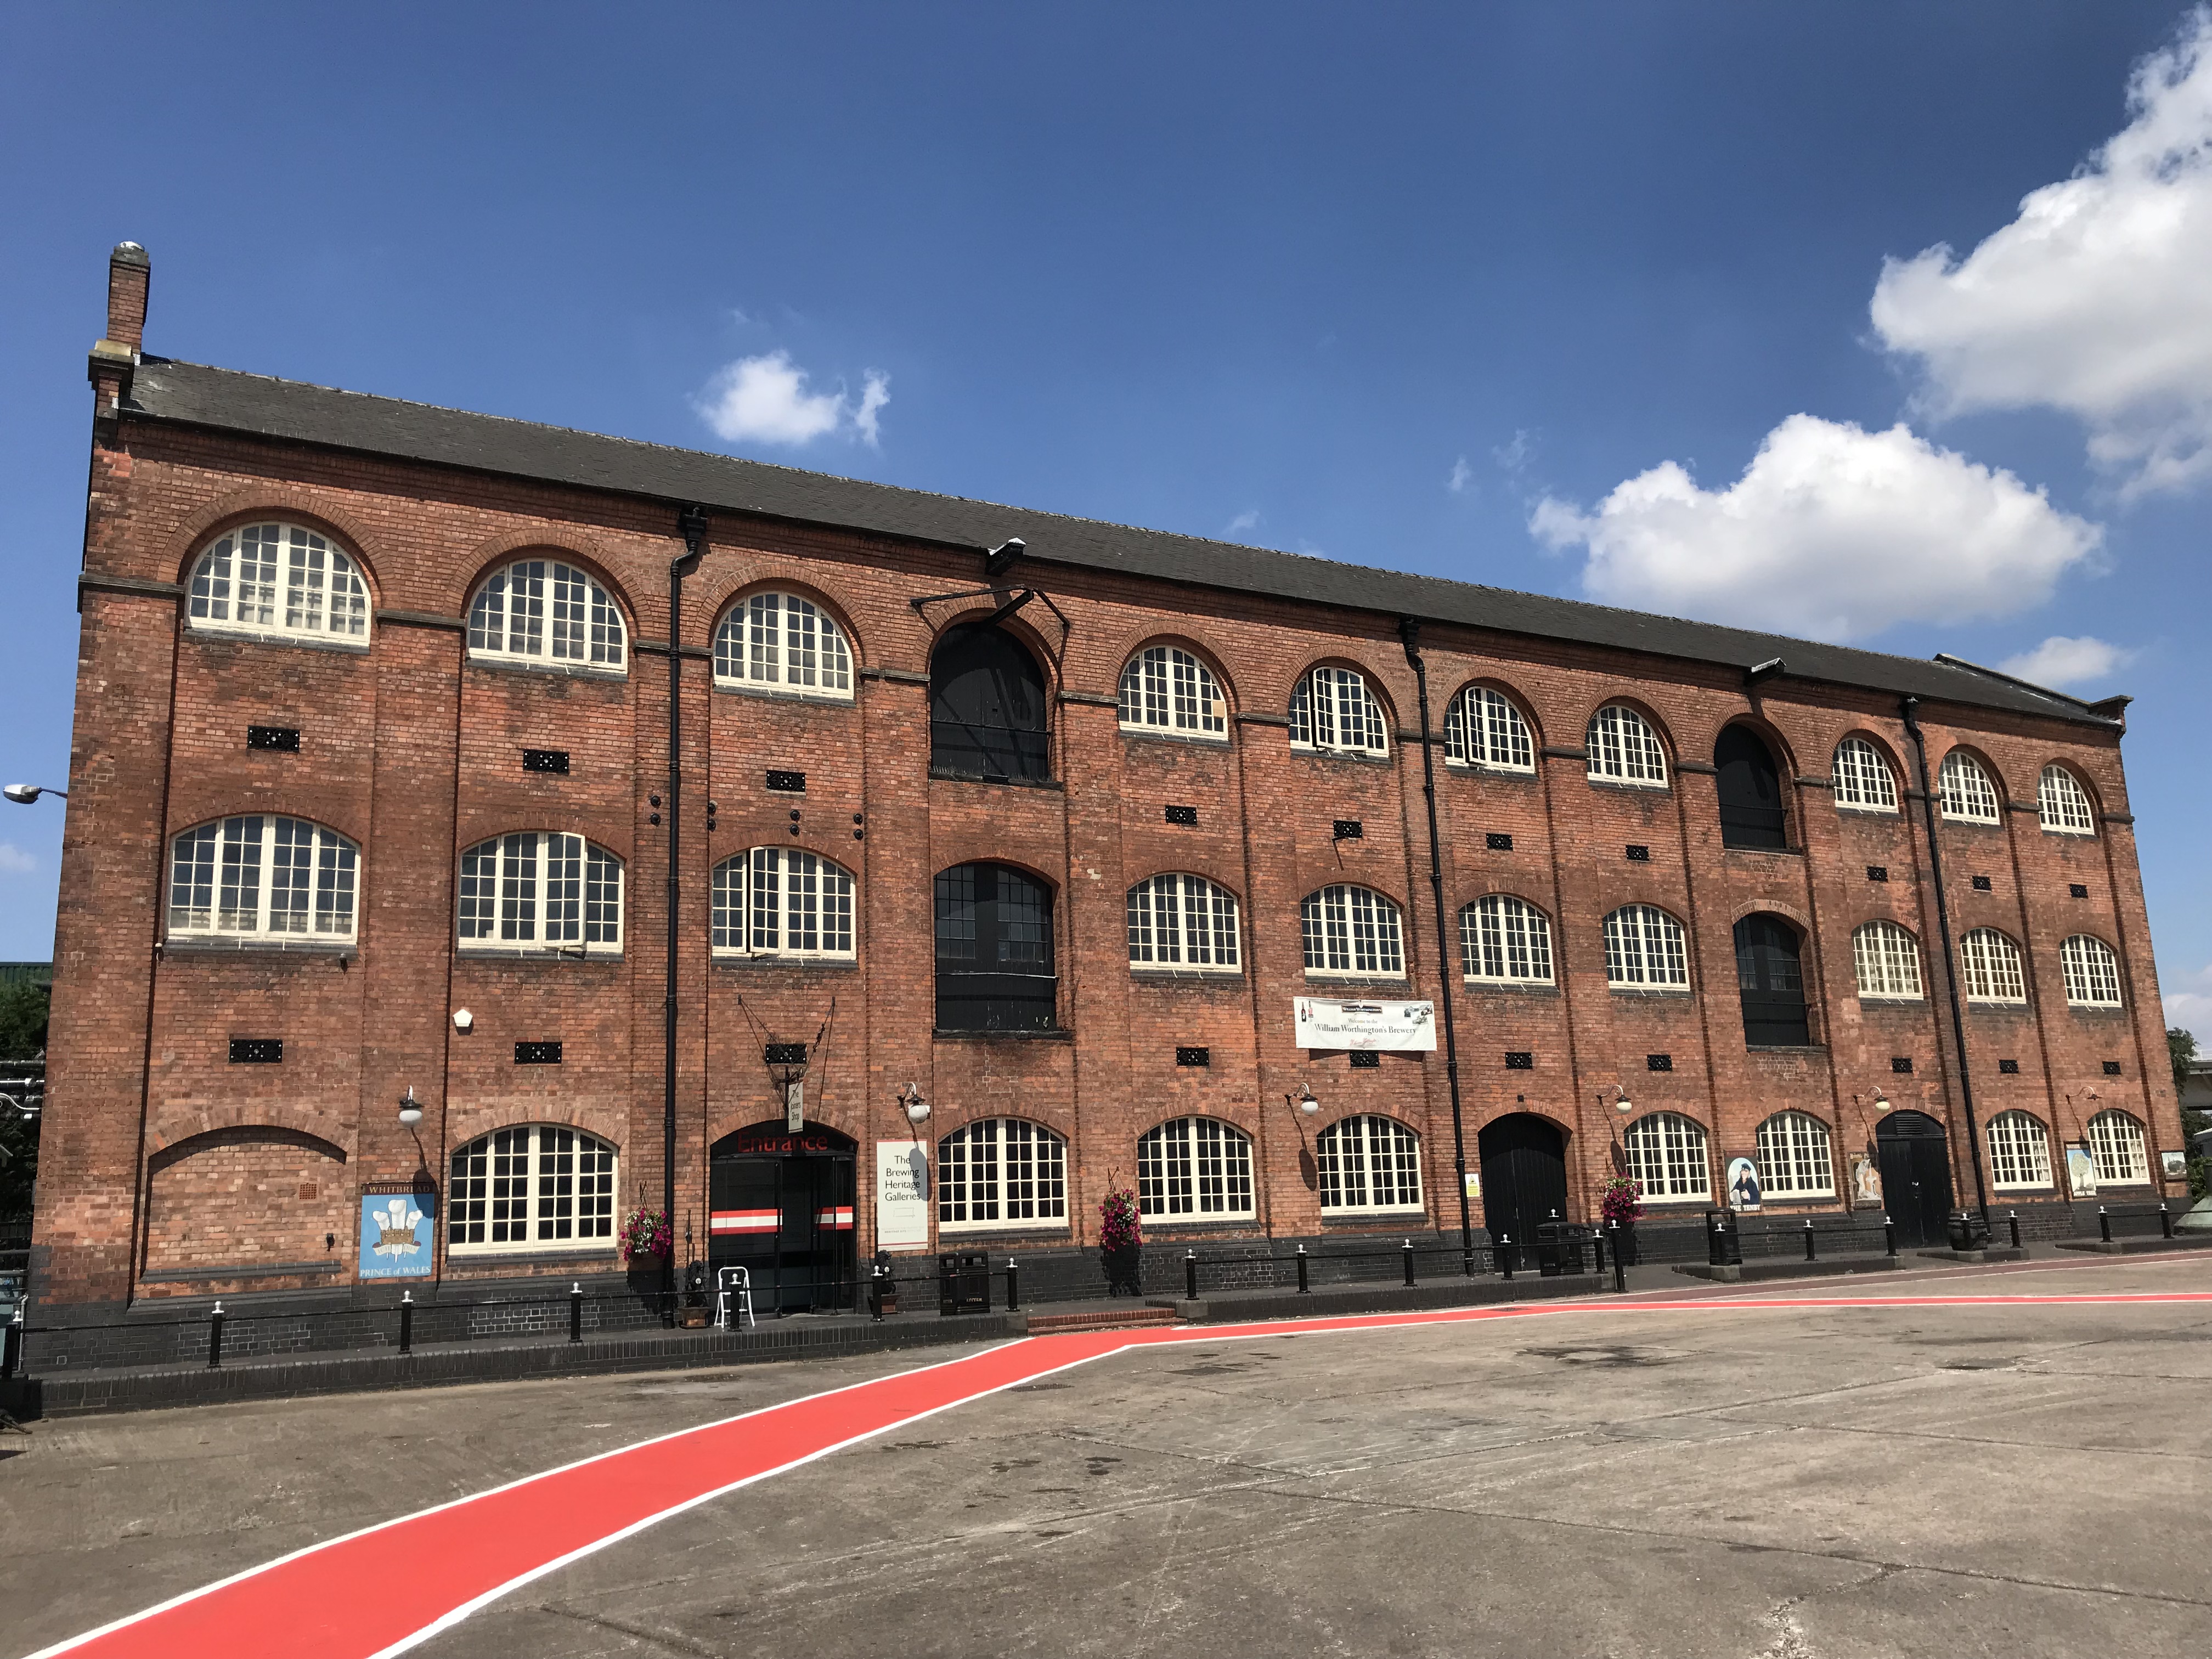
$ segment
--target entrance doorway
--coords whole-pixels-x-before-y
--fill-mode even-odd
[[[1486,1226],[1494,1242],[1502,1235],[1510,1237],[1516,1246],[1534,1247],[1538,1224],[1554,1217],[1567,1219],[1567,1191],[1564,1134],[1551,1121],[1534,1114],[1518,1113],[1504,1116],[1482,1127],[1478,1139]]]
[[[823,1125],[810,1125],[795,1135],[775,1120],[742,1129],[714,1144],[710,1162],[710,1269],[740,1266],[748,1268],[755,1310],[761,1314],[850,1310],[856,1303],[854,1140]]]
[[[1877,1149],[1884,1202],[1901,1245],[1916,1248],[1939,1247],[1947,1242],[1946,1223],[1954,1202],[1946,1131],[1936,1120],[1920,1112],[1899,1109],[1882,1116],[1877,1127]]]

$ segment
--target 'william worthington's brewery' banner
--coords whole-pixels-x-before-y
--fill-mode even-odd
[[[1416,1050],[1432,1051],[1437,1048],[1434,1004],[1429,1001],[1335,1000],[1314,998],[1294,999],[1297,1046],[1309,1049]]]

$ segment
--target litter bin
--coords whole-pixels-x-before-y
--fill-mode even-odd
[[[938,1258],[940,1315],[984,1313],[990,1311],[990,1286],[988,1254],[978,1252],[940,1253]]]
[[[1961,1208],[1952,1212],[1948,1219],[1947,1229],[1949,1244],[1954,1250],[1965,1251],[1984,1249],[1989,1246],[1990,1235],[1988,1223],[1982,1217]]]
[[[1741,1239],[1735,1213],[1725,1209],[1705,1212],[1710,1266],[1741,1266],[1742,1260]]]
[[[1537,1231],[1537,1249],[1540,1276],[1550,1277],[1583,1273],[1583,1231],[1572,1224],[1555,1218],[1539,1224]]]

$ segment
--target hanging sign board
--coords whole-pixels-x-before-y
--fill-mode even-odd
[[[368,1191],[361,1195],[361,1230],[357,1277],[362,1279],[426,1279],[432,1276],[437,1205],[434,1188]]]
[[[1297,1046],[1308,1049],[1348,1050],[1432,1051],[1437,1048],[1434,1004],[1430,1001],[1341,1000],[1305,997],[1294,1000]]]
[[[2067,1179],[2072,1198],[2078,1199],[2095,1198],[2098,1194],[2096,1166],[2090,1147],[2085,1143],[2069,1143],[2064,1149]]]
[[[929,1176],[923,1142],[910,1141],[880,1141],[876,1144],[876,1243],[880,1249],[927,1249],[929,1240]]]
[[[801,1134],[805,1128],[805,1086],[803,1079],[795,1079],[785,1084],[786,1133],[791,1134]]]
[[[1759,1212],[1762,1208],[1761,1184],[1754,1160],[1747,1157],[1737,1156],[1729,1158],[1726,1173],[1726,1188],[1729,1207],[1739,1212]]]

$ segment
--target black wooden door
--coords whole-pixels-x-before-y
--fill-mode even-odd
[[[1912,1248],[1938,1247],[1947,1242],[1946,1224],[1953,1203],[1947,1136],[1940,1122],[1921,1113],[1899,1109],[1882,1117],[1877,1130],[1877,1149],[1886,1211],[1897,1229],[1899,1246]]]
[[[1049,776],[1048,703],[1042,672],[1024,647],[1003,630],[988,625],[969,624],[949,629],[933,654],[931,667],[932,768],[941,772],[994,778],[1043,779]]]
[[[1724,847],[1782,850],[1788,846],[1787,819],[1778,769],[1769,749],[1756,733],[1743,726],[1730,726],[1721,732],[1715,752],[1719,813]]]
[[[1495,1121],[1480,1130],[1478,1145],[1481,1170],[1485,1223],[1493,1242],[1505,1235],[1519,1246],[1534,1246],[1538,1224],[1553,1218],[1567,1219],[1567,1193],[1563,1135],[1557,1127],[1540,1116],[1516,1113]]]
[[[1799,935],[1782,917],[1755,914],[1739,921],[1733,931],[1747,1047],[1806,1046],[1811,1042],[1801,963]]]
[[[1056,994],[1051,890],[1032,877],[1005,866],[972,863],[944,871],[935,878],[937,1028],[941,1030],[1052,1030],[1056,1025]]]

